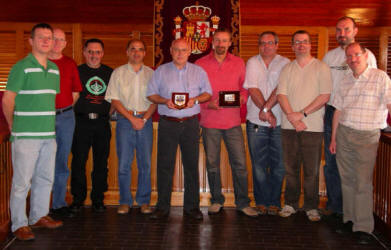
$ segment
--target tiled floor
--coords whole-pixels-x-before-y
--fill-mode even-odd
[[[9,239],[7,249],[36,249],[43,250],[48,249],[52,250],[73,249],[169,249],[187,250],[198,249],[241,249],[245,250],[256,249],[317,249],[321,250],[328,249],[386,249],[391,246],[388,242],[384,242],[384,247],[375,241],[371,245],[363,246],[357,244],[353,235],[339,235],[335,233],[330,222],[322,221],[313,223],[309,222],[303,211],[288,218],[281,218],[277,216],[263,216],[255,219],[246,217],[237,213],[234,208],[225,208],[222,213],[212,216],[207,215],[207,209],[203,207],[204,221],[196,221],[182,216],[182,207],[173,207],[168,220],[151,220],[147,216],[140,214],[139,209],[135,208],[129,215],[118,215],[115,207],[108,207],[107,211],[101,214],[93,213],[90,208],[85,208],[77,217],[64,219],[64,227],[55,230],[41,229],[35,229],[36,240],[29,242],[25,242]]]

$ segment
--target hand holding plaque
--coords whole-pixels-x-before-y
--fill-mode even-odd
[[[225,108],[241,107],[240,106],[240,91],[219,91],[219,106]]]
[[[182,109],[186,108],[187,104],[189,100],[189,93],[183,92],[173,92],[172,95],[172,102],[175,106],[178,109]]]

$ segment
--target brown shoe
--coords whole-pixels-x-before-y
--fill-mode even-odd
[[[125,214],[129,213],[129,205],[125,204],[121,204],[118,208],[117,211],[118,214]]]
[[[141,204],[141,208],[140,210],[142,214],[151,214],[152,212],[152,210],[148,204],[143,204],[142,206]]]
[[[280,207],[274,206],[269,206],[267,212],[269,215],[278,215],[280,209],[278,208]]]
[[[63,222],[61,221],[52,219],[50,216],[45,216],[43,217],[34,224],[30,226],[33,228],[45,228],[54,229],[62,226],[63,224]]]
[[[266,207],[267,206],[262,205],[258,205],[257,204],[256,209],[259,215],[266,215],[268,211]]]
[[[28,226],[24,226],[19,228],[14,232],[13,231],[14,236],[19,240],[24,241],[34,240],[35,238],[35,237],[30,227]]]

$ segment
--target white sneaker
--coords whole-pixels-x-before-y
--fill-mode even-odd
[[[222,208],[222,205],[218,203],[213,203],[208,209],[208,214],[216,214],[220,212]]]
[[[317,209],[314,209],[306,211],[307,216],[310,221],[315,222],[320,220],[321,218],[319,213]]]
[[[280,216],[283,217],[288,217],[295,213],[296,213],[296,211],[292,206],[286,205],[285,205],[279,213]]]

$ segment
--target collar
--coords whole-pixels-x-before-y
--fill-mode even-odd
[[[186,71],[188,66],[189,62],[186,62],[186,63],[182,69],[178,69],[176,65],[175,65],[173,61],[170,62],[172,68],[176,70],[177,71]]]
[[[360,74],[358,78],[356,78],[354,77],[353,72],[354,71],[350,70],[351,78],[355,80],[354,81],[360,80],[361,81],[367,81],[369,79],[370,69],[368,65],[367,66],[367,67],[361,75]]]
[[[135,72],[131,64],[129,63],[127,63],[127,68],[132,72],[136,74],[137,74],[143,71],[144,65],[145,64],[142,64],[140,70],[137,72]]]
[[[214,50],[210,50],[212,51],[207,55],[209,60],[215,61],[215,62],[219,63],[215,57],[214,54]],[[231,53],[227,52],[227,54],[225,58],[222,62],[223,63],[227,62],[231,60],[233,56]]]

